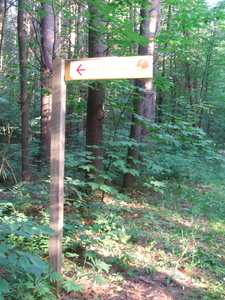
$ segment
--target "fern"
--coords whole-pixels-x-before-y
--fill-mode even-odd
[[[56,272],[51,272],[49,276],[50,283],[51,282],[56,282],[63,279],[62,278],[62,277],[60,273]]]
[[[94,283],[98,285],[105,285],[106,284],[106,280],[100,275],[98,274],[92,277],[93,284]]]
[[[101,260],[96,258],[95,259],[91,258],[91,262],[87,262],[87,264],[89,264],[92,268],[97,270],[98,273],[100,273],[104,271],[107,273],[108,273],[111,266],[112,265],[108,264]]]
[[[72,291],[76,292],[80,292],[84,289],[84,285],[82,284],[76,284],[76,280],[73,276],[71,281],[69,280],[65,280],[62,282],[62,286],[66,292],[72,292]]]

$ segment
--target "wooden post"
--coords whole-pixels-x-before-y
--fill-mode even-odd
[[[51,177],[50,184],[50,226],[58,233],[50,236],[49,251],[49,266],[55,271],[61,273],[62,265],[62,247],[63,225],[63,213],[64,191],[64,167],[65,125],[66,94],[66,85],[64,80],[65,66],[65,61],[62,59],[55,59],[53,62],[52,87],[52,108],[51,131],[51,169],[50,173]],[[57,288],[58,290],[58,283]]]

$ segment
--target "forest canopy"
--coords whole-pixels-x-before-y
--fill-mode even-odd
[[[148,148],[149,152],[140,159],[151,156],[156,157],[157,150],[156,146],[162,143],[172,146],[188,142],[189,137],[199,135],[195,144],[204,142],[209,145],[209,139],[222,150],[224,142],[223,101],[224,96],[223,83],[223,41],[224,5],[223,1],[214,7],[210,7],[203,1],[137,1],[101,1],[97,3],[91,1],[83,2],[38,1],[32,2],[0,1],[1,29],[0,45],[1,67],[1,153],[2,161],[0,174],[3,180],[28,180],[39,173],[41,164],[49,164],[50,148],[51,88],[52,59],[57,58],[72,59],[101,56],[128,56],[140,53],[154,55],[154,82],[142,83],[137,94],[137,87],[140,83],[128,80],[113,80],[94,83],[81,81],[67,84],[66,149],[70,157],[74,154],[74,161],[78,161],[82,151],[90,151],[95,158],[92,162],[94,168],[108,168],[108,172],[116,166],[116,177],[120,177],[129,171],[137,176],[140,171],[133,161],[142,157],[140,153],[129,161],[134,154],[127,153],[126,149],[134,148],[136,142],[140,144],[148,139],[146,146],[139,149]],[[139,134],[131,131],[138,127],[143,129]],[[92,101],[99,104],[98,109],[90,100],[96,98]],[[93,127],[93,121],[100,114],[96,123]],[[95,110],[95,117],[89,115]],[[147,6],[155,8],[149,11]],[[119,145],[120,151],[115,152]],[[145,94],[140,92],[147,89]],[[129,160],[125,162],[127,154]]]

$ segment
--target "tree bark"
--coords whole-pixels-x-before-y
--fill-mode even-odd
[[[20,100],[21,110],[22,132],[22,180],[29,181],[30,177],[30,171],[29,148],[29,105],[28,101],[27,82],[26,56],[26,41],[24,31],[24,12],[25,0],[18,0],[18,17],[17,21],[18,27],[18,34],[19,52],[20,74]]]
[[[3,37],[3,23],[4,25],[3,20],[4,20],[3,17],[3,0],[0,0],[0,73],[2,70],[2,53]]]
[[[164,93],[161,87],[158,89],[157,102],[157,121],[158,123],[162,123],[163,121],[163,109],[164,97]],[[167,55],[166,51],[168,46],[168,42],[166,42],[164,46],[164,52],[162,56],[162,67],[161,76],[163,80],[166,76],[166,69]],[[166,30],[169,31],[171,22],[171,13],[172,13],[171,9],[171,5],[170,4],[168,8],[167,17]]]
[[[137,90],[134,98],[133,107],[134,112],[132,115],[132,123],[130,133],[130,138],[133,139],[139,143],[142,135],[146,135],[149,131],[142,128],[140,122],[139,116],[144,117],[149,120],[154,116],[155,110],[155,91],[153,91],[153,79],[149,78],[148,80],[144,79],[137,79],[135,82],[135,86],[137,86]],[[143,7],[141,10],[141,16],[140,35],[145,37],[149,39],[150,43],[143,45],[139,45],[138,52],[139,55],[154,55],[154,38],[157,26],[158,14],[159,10],[160,2],[159,0],[143,0]],[[139,156],[139,147],[129,147],[127,157],[127,166],[132,169],[137,169],[137,166],[135,162]],[[128,171],[124,176],[122,188],[129,188],[133,186],[136,182],[136,176]],[[154,68],[154,65],[151,67]]]
[[[84,46],[85,44],[82,32],[82,26],[84,26],[83,13],[84,15],[84,6],[80,3],[75,4],[74,0],[70,0],[70,18],[69,22],[70,26],[69,31],[69,36],[70,36],[68,44],[69,50],[68,58],[72,58],[76,57],[83,58],[84,56]],[[86,118],[86,114],[82,111],[78,112],[78,119],[75,124],[74,113],[76,105],[75,104],[78,99],[73,103],[70,103],[67,107],[67,117],[66,130],[67,144],[71,146],[74,141],[74,134],[82,135],[85,129],[84,122]],[[68,98],[73,99],[76,93],[74,83],[68,85]],[[77,20],[75,19],[75,15],[77,15]],[[79,141],[79,136],[78,139]]]
[[[88,175],[92,175],[97,176],[100,170],[103,170],[103,163],[102,159],[103,155],[103,134],[104,112],[104,104],[105,90],[101,82],[96,82],[91,84],[88,91],[87,115],[86,128],[86,142],[87,150],[92,152],[93,160],[92,164],[93,164],[94,169],[90,170]],[[100,12],[98,9],[94,9],[90,4],[89,37],[89,57],[101,57],[105,56],[104,36],[102,30],[98,28],[104,24],[100,19]]]
[[[157,56],[155,50],[157,46],[154,41],[156,35],[160,29],[160,18],[161,0],[151,0],[146,2],[151,4],[150,9],[150,20],[146,11],[143,16],[144,20],[143,21],[143,27],[149,28],[149,31],[147,31],[143,28],[140,34],[149,38],[149,42],[147,52],[144,46],[140,54],[143,50],[143,55],[153,55],[153,77],[155,77],[157,73]],[[156,87],[153,86],[153,78],[150,78],[143,84],[146,91],[144,97],[145,101],[144,102],[144,107],[143,116],[151,122],[155,122],[156,102]],[[142,128],[142,135],[145,136],[149,134],[148,128]],[[147,20],[144,19],[147,18]]]
[[[41,142],[41,151],[40,155],[41,163],[45,165],[49,165],[50,161],[50,136],[51,138],[50,130],[51,114],[52,96],[52,92],[51,88],[52,84],[52,79],[51,75],[52,71],[52,64],[54,41],[54,30],[55,24],[53,12],[52,5],[46,2],[41,3],[42,10],[45,14],[41,20],[41,65],[42,73],[41,82],[42,86],[41,103],[41,134],[40,138]]]
[[[0,72],[2,71],[3,61],[2,55],[3,45],[4,30],[4,26],[6,19],[6,15],[7,9],[6,4],[6,0],[0,0]]]

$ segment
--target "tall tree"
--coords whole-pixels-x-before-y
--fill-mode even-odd
[[[178,117],[184,120],[188,118],[194,125],[198,124],[198,115],[201,110],[199,109],[202,85],[201,80],[204,70],[206,55],[208,46],[206,40],[209,33],[207,28],[213,21],[213,15],[209,13],[208,9],[205,2],[201,0],[191,1],[176,2],[172,0],[168,0],[164,5],[162,32],[158,39],[159,48],[159,52],[161,56],[159,63],[161,67],[161,72],[158,77],[158,95],[157,99],[158,103],[158,123],[163,122],[164,118],[170,119],[173,124]],[[168,115],[169,108],[171,109]],[[165,110],[165,115],[162,114]],[[194,8],[195,13],[192,12]]]
[[[22,132],[22,180],[27,181],[30,179],[30,171],[29,148],[29,109],[28,94],[27,75],[26,46],[26,39],[24,31],[24,22],[25,0],[18,0],[18,17],[17,21],[18,29],[19,54],[20,72],[20,100],[21,110]]]
[[[41,142],[41,162],[44,164],[49,164],[50,158],[50,129],[51,113],[52,91],[51,92],[52,80],[51,76],[52,70],[52,59],[53,55],[54,35],[55,19],[54,21],[53,9],[52,4],[45,1],[41,3],[41,8],[43,13],[43,17],[41,19],[41,64],[42,74],[41,81],[42,85],[41,100],[41,134],[40,138]]]
[[[156,78],[158,70],[157,64],[158,60],[158,54],[156,51],[157,45],[155,42],[155,37],[159,34],[160,30],[160,18],[161,4],[161,0],[151,0],[150,15],[150,20],[146,14],[143,19],[143,32],[139,33],[149,39],[148,50],[144,47],[138,51],[144,55],[148,54],[153,56],[153,77]],[[144,109],[143,114],[144,118],[150,121],[150,122],[154,122],[155,118],[156,104],[156,86],[153,85],[153,78],[150,78],[146,81],[142,81],[145,89],[144,100]],[[142,135],[147,135],[150,131],[146,128],[142,128]],[[148,33],[145,28],[145,27],[150,29]]]
[[[90,170],[89,174],[96,175],[99,173],[98,170],[103,170],[103,163],[102,159],[103,155],[103,134],[104,112],[104,104],[105,90],[101,82],[96,82],[91,84],[88,90],[87,116],[86,127],[86,141],[87,149],[92,152],[93,158],[94,156],[93,163],[94,169]],[[102,20],[101,5],[104,5],[104,1],[98,1],[98,3],[93,2],[92,4],[89,4],[90,17],[89,22],[89,57],[101,57],[105,56],[104,34],[102,30],[104,23]]]
[[[153,79],[149,78],[148,80],[142,79],[136,79],[135,84],[137,88],[134,98],[133,107],[134,112],[132,115],[132,123],[130,133],[130,139],[134,139],[138,143],[140,143],[143,130],[140,119],[144,117],[149,120],[153,116],[155,112],[155,91],[153,91]],[[149,40],[149,41],[139,45],[138,52],[139,55],[154,55],[154,36],[156,31],[158,19],[160,3],[160,0],[144,0],[142,8],[140,13],[141,17],[140,32],[140,36],[144,37]],[[133,147],[128,147],[127,163],[129,168],[134,170],[124,174],[123,184],[123,188],[129,188],[133,186],[136,181],[136,177],[133,171],[137,169],[136,162],[139,157],[139,146]],[[154,68],[154,65],[151,66]],[[146,131],[143,132],[146,134]]]
[[[0,0],[0,72],[2,69],[2,53],[3,37],[4,22],[3,13],[3,0]]]
[[[2,70],[3,60],[2,56],[3,48],[3,42],[4,32],[4,28],[6,21],[7,10],[13,5],[9,3],[7,7],[7,1],[5,0],[0,0],[0,71]]]
[[[78,58],[83,58],[85,53],[84,52],[87,48],[84,37],[83,33],[84,21],[85,20],[84,15],[85,10],[84,9],[84,5],[80,3],[73,0],[70,0],[70,4],[69,35],[68,47],[69,51],[68,56],[69,59],[80,57]],[[79,111],[77,119],[74,117],[75,113],[75,108],[77,101],[74,96],[75,93],[74,88],[74,84],[68,84],[68,98],[73,101],[70,101],[67,106],[67,117],[66,130],[67,142],[71,145],[74,141],[74,134],[77,133],[78,135],[83,134],[86,115],[82,110]],[[80,89],[79,91],[80,95],[81,93]]]
[[[157,119],[158,123],[162,123],[163,119],[163,92],[162,88],[158,88],[158,98],[157,96],[158,101],[157,114]],[[165,41],[163,54],[162,55],[162,59],[161,74],[162,82],[165,78],[166,74],[166,67],[167,55],[166,50],[168,46],[168,41]],[[166,26],[166,30],[168,33],[170,29],[171,19],[171,5],[168,6],[167,17]]]

